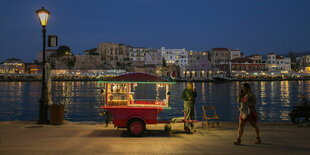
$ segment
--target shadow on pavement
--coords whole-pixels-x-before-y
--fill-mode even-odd
[[[127,130],[94,130],[88,135],[86,136],[89,137],[99,137],[97,138],[104,137],[125,137],[132,138],[132,136],[131,136]],[[174,131],[170,131],[158,130],[147,130],[144,136],[145,137],[179,137],[179,136],[175,134],[181,134],[179,133],[185,134],[185,132]],[[133,137],[133,138],[137,138],[138,137]]]
[[[99,137],[97,138],[104,137],[119,137],[121,136],[121,132],[123,131],[115,130],[94,130],[86,137]]]

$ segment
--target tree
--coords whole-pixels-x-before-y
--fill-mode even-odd
[[[51,61],[50,63],[51,69],[55,69],[56,66],[55,61]]]
[[[119,68],[121,65],[122,64],[118,61],[117,60],[116,64]]]
[[[166,67],[167,66],[166,63],[165,58],[163,58],[162,67]]]
[[[74,56],[73,59],[71,59],[67,60],[67,64],[70,70],[71,69],[74,67],[76,60],[76,59]]]
[[[291,62],[294,62],[295,57],[293,52],[291,51],[290,50],[288,54],[291,59]]]
[[[293,55],[295,54],[291,51],[290,50],[288,54],[291,60],[291,69],[297,71],[298,69],[299,64],[297,64],[295,55]]]
[[[53,53],[49,56],[52,57],[58,57],[58,54],[57,53]]]
[[[241,52],[241,58],[244,58],[245,56],[243,52]]]
[[[64,46],[59,46],[59,48],[57,50],[57,55],[58,57],[70,55],[70,56],[74,54],[71,53],[71,49],[67,46],[62,45]]]

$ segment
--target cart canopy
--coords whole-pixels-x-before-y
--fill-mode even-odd
[[[175,82],[172,82],[166,79],[152,75],[143,73],[128,73],[130,74],[125,74],[118,76],[107,79],[100,82],[107,83],[143,83],[147,84],[158,83],[164,83],[175,84]]]

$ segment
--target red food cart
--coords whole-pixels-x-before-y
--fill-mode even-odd
[[[146,129],[146,124],[157,124],[158,122],[157,117],[160,112],[166,109],[171,109],[169,100],[170,96],[170,85],[176,83],[159,77],[143,73],[130,73],[111,78],[101,82],[105,83],[104,84],[104,105],[100,108],[106,109],[112,114],[113,118],[113,123],[116,127],[121,128],[127,128],[130,134],[134,136],[142,136]],[[134,99],[133,96],[134,92],[133,91],[134,87],[141,84],[152,84],[165,90],[165,99]]]

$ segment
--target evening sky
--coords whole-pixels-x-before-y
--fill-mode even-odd
[[[269,52],[286,53],[291,50],[303,52],[310,51],[310,0],[305,0],[0,0],[0,55],[0,62],[13,57],[22,59],[26,62],[30,62],[35,59],[38,51],[42,50],[42,40],[41,27],[35,11],[43,6],[52,13],[47,26],[47,35],[58,35],[59,45],[68,45],[74,54],[82,54],[84,50],[97,47],[100,42],[110,42],[121,43],[137,47],[143,47],[158,48],[162,46],[169,48],[185,48],[189,50],[209,50],[216,47],[238,48],[247,55],[254,54],[265,54]]]

